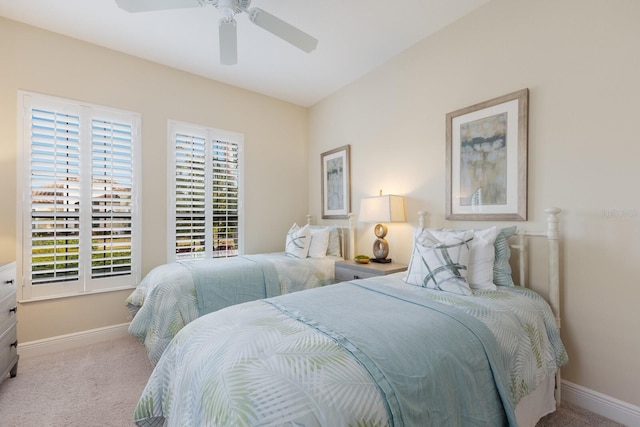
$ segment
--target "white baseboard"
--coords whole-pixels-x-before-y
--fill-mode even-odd
[[[562,384],[562,400],[583,408],[600,415],[627,426],[640,426],[640,407],[627,403],[567,381],[563,379]]]
[[[129,335],[128,332],[129,323],[120,324],[69,334],[33,341],[18,344],[18,353],[22,359],[63,351],[114,339],[122,338]]]

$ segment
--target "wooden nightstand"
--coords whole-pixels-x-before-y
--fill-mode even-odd
[[[393,262],[384,264],[371,262],[367,264],[361,264],[351,260],[345,260],[335,262],[335,278],[336,282],[340,282],[357,279],[363,279],[377,276],[381,276],[404,271],[407,269],[407,265],[405,265]]]

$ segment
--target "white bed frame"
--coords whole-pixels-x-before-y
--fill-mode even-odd
[[[559,215],[562,209],[556,208],[545,209],[547,226],[546,232],[536,232],[523,230],[519,230],[516,237],[518,243],[511,246],[516,252],[518,257],[519,271],[519,285],[526,287],[527,283],[526,277],[527,259],[526,255],[527,251],[526,237],[541,237],[547,239],[548,265],[548,302],[554,315],[558,329],[561,327],[560,306],[560,283],[559,242],[560,238],[559,233]],[[556,408],[560,406],[561,400],[561,372],[558,368],[555,378],[556,381],[554,394],[556,402]]]
[[[548,261],[548,289],[547,300],[553,312],[558,329],[561,325],[560,314],[560,299],[559,244],[559,215],[562,209],[554,208],[545,209],[547,226],[545,231],[535,231],[519,230],[514,238],[517,241],[509,246],[514,250],[511,257],[516,257],[518,267],[518,283],[522,286],[527,287],[527,237],[535,238],[539,237],[546,238],[547,242]],[[561,373],[559,368],[555,375],[555,384],[554,395],[556,408],[560,406],[561,400]],[[418,214],[420,227],[425,227],[426,212],[421,210]]]
[[[352,259],[356,255],[353,253],[355,246],[355,217],[356,217],[354,213],[350,213],[348,220],[348,225],[336,225],[339,231],[341,243],[341,251],[343,259],[347,260]],[[308,225],[317,225],[312,223],[312,218],[313,218],[311,214],[307,214],[306,217]]]
[[[510,246],[513,250],[512,255],[518,266],[518,271],[513,273],[519,285],[527,287],[528,256],[528,238],[546,238],[548,255],[547,262],[548,275],[547,282],[548,287],[546,297],[554,315],[558,329],[561,325],[560,310],[560,300],[559,243],[559,215],[562,209],[554,208],[545,209],[547,226],[545,231],[531,231],[520,229],[510,242]],[[554,377],[550,377],[533,392],[523,398],[516,411],[520,423],[520,407],[531,406],[522,411],[526,420],[521,424],[534,426],[536,422],[541,416],[553,411],[553,403],[549,396],[552,389],[556,410],[561,404],[561,373],[559,368]],[[347,226],[338,226],[341,231],[342,254],[344,259],[352,259],[355,246],[355,214],[350,213]],[[426,211],[419,211],[418,218],[420,227],[426,227]],[[312,215],[307,215],[307,223],[311,224]]]

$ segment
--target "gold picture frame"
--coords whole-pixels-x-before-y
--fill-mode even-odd
[[[446,115],[446,219],[453,220],[527,220],[527,161],[528,139],[528,89],[523,89],[518,91],[458,110]]]
[[[348,219],[351,210],[350,183],[350,146],[346,145],[323,153],[321,155],[321,183],[322,205],[322,219]]]

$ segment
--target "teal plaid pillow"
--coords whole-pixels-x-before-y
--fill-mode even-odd
[[[408,284],[465,295],[473,295],[466,279],[468,268],[470,245],[473,238],[473,231],[467,231],[460,233],[438,232],[420,228],[416,232],[413,252],[405,280]]]

